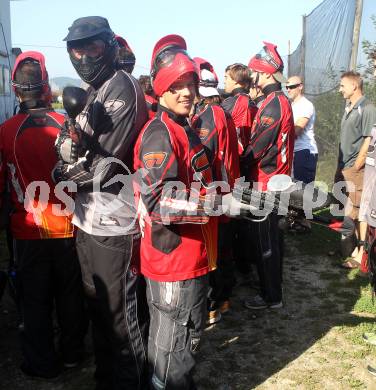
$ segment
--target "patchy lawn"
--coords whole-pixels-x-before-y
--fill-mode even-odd
[[[284,295],[285,305],[283,309],[273,311],[255,312],[243,308],[242,302],[245,297],[255,292],[244,286],[236,288],[233,300],[233,310],[224,316],[221,322],[206,329],[195,375],[199,390],[299,389],[376,389],[376,379],[366,372],[367,363],[376,364],[376,348],[363,343],[361,335],[365,331],[376,330],[375,320],[376,308],[372,304],[368,278],[361,275],[357,270],[347,271],[340,268],[341,259],[339,255],[327,256],[328,251],[338,249],[339,236],[322,227],[314,226],[312,234],[286,237],[286,253],[284,265]],[[92,389],[93,360],[90,354],[82,368],[66,373],[54,383],[27,380],[16,368],[20,358],[16,325],[16,311],[9,297],[5,297],[0,308],[0,390],[81,390]],[[92,348],[88,339],[88,349]]]

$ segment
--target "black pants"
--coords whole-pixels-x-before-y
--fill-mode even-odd
[[[110,236],[94,236],[79,230],[77,236],[77,249],[81,266],[84,286],[88,302],[90,316],[92,320],[92,328],[96,362],[96,374],[97,388],[104,389],[134,389],[144,390],[147,385],[146,347],[148,323],[148,314],[145,290],[145,282],[139,271],[139,259],[140,235]]]
[[[278,216],[274,214],[270,214],[265,221],[257,223],[252,221],[250,225],[252,241],[252,247],[255,248],[255,255],[260,284],[260,292],[265,301],[271,303],[280,302],[282,298],[282,255],[281,250],[283,246],[283,240],[280,235],[282,234],[278,226]]]
[[[192,371],[195,364],[194,355],[198,348],[203,326],[205,322],[208,279],[206,275],[196,278],[182,281],[170,282],[158,282],[147,278],[147,296],[151,320],[150,325],[148,351],[149,370],[151,377],[151,388],[157,390],[191,390],[196,388],[192,379]]]
[[[40,376],[55,376],[59,371],[59,363],[57,354],[55,349],[52,316],[52,311],[55,303],[58,323],[61,331],[60,344],[60,351],[64,362],[71,363],[79,360],[83,351],[83,340],[87,330],[87,320],[82,288],[80,267],[77,258],[74,239],[15,240],[14,244],[17,275],[17,291],[24,324],[24,330],[21,334],[21,340],[23,349],[24,363],[31,371]]]
[[[218,252],[217,269],[209,273],[209,279],[210,289],[208,307],[209,310],[216,310],[222,303],[230,298],[232,294],[232,290],[235,283],[233,256],[233,226],[232,221],[227,223],[220,223],[218,229]]]
[[[253,239],[252,237],[253,233],[250,227],[250,221],[243,219],[235,219],[231,221],[233,232],[233,242],[235,265],[237,270],[242,274],[247,275],[252,272],[252,263],[255,263],[255,249],[253,245]]]

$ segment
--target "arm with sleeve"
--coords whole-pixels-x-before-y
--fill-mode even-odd
[[[130,151],[137,137],[138,133],[135,129],[135,121],[137,112],[136,101],[136,94],[133,88],[125,88],[124,83],[116,83],[116,79],[112,79],[105,91],[103,97],[100,101],[96,99],[88,109],[88,120],[93,129],[93,135],[90,137],[88,149],[83,157],[82,157],[74,164],[64,164],[62,168],[63,180],[72,180],[77,184],[78,188],[82,188],[91,185],[95,179],[99,177],[100,183],[105,183],[113,174],[117,164],[105,164],[101,165],[99,170],[98,164],[108,157],[112,157],[123,161]]]
[[[376,122],[376,107],[370,103],[365,105],[362,113],[361,120],[361,126],[363,138],[363,142],[360,149],[357,157],[354,163],[354,168],[358,170],[362,169],[364,167],[368,149],[371,138],[372,127]]]
[[[172,145],[167,127],[161,121],[155,120],[148,125],[142,135],[142,140],[136,160],[138,163],[135,168],[142,168],[141,189],[141,198],[152,222],[163,224],[184,224],[188,223],[203,224],[208,222],[209,218],[206,214],[203,207],[203,200],[198,191],[190,191],[179,177],[179,164],[182,164],[182,156],[177,156]],[[183,166],[181,170],[187,170],[187,166]]]

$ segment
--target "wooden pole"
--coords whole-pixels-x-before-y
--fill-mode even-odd
[[[352,46],[351,56],[350,63],[350,70],[356,71],[358,52],[360,34],[361,22],[363,6],[363,0],[355,0],[356,2],[356,7],[354,23],[353,35]]]
[[[306,47],[306,15],[303,15],[302,20],[302,27],[303,31],[302,38],[301,57],[301,77],[304,84],[305,81],[305,67]]]

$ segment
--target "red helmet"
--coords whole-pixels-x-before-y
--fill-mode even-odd
[[[201,70],[205,69],[213,73],[218,83],[218,77],[212,65],[206,60],[202,58],[198,57],[194,57],[193,60],[196,64],[197,65],[199,70],[201,71]],[[201,76],[201,74],[199,75]],[[201,79],[201,77],[199,78]]]
[[[184,50],[187,50],[187,45],[185,39],[179,35],[173,34],[171,34],[161,38],[155,45],[153,51],[151,61],[151,68],[153,68],[154,59],[160,52],[169,47],[178,47]]]
[[[264,45],[262,50],[257,54],[250,59],[248,66],[249,68],[257,72],[261,72],[273,74],[277,72],[283,72],[284,65],[282,59],[279,54],[277,50],[277,46],[273,44],[263,41]]]
[[[174,35],[165,37],[158,41],[153,50],[153,58],[151,70],[151,76],[153,83],[153,88],[156,95],[160,96],[169,89],[172,84],[183,75],[189,73],[194,73],[198,77],[198,71],[196,65],[185,50],[186,46],[185,41],[182,37]],[[174,37],[173,41],[168,37]],[[185,43],[182,45],[179,43]]]
[[[28,52],[21,53],[16,59],[12,73],[12,85],[14,90],[18,88],[29,91],[35,89],[43,87],[43,92],[49,91],[49,82],[48,75],[45,64],[45,58],[43,54],[39,52],[35,51],[26,51]],[[16,81],[16,72],[20,64],[26,60],[34,61],[39,64],[41,71],[41,80],[24,82],[21,83]]]

